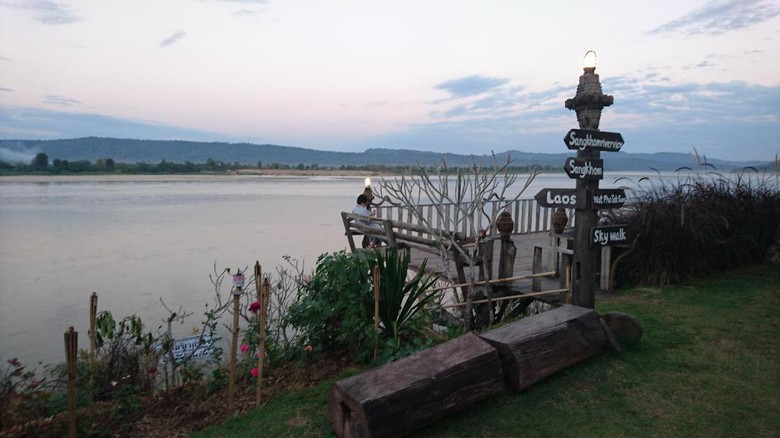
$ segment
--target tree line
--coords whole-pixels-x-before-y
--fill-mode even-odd
[[[335,170],[380,173],[416,174],[420,166],[389,166],[378,164],[358,165],[322,166],[315,164],[303,164],[291,165],[277,162],[267,163],[259,161],[254,165],[236,162],[230,163],[209,159],[202,163],[187,161],[180,163],[163,160],[156,164],[145,162],[130,163],[118,162],[111,158],[99,158],[93,162],[88,160],[73,160],[55,159],[51,161],[46,153],[37,153],[30,163],[11,163],[0,161],[0,175],[53,174],[184,174],[211,173],[225,173],[242,169],[307,170]],[[517,173],[529,173],[533,171],[560,171],[559,167],[532,165],[528,166],[510,166],[510,171]],[[425,169],[431,173],[444,168],[440,166],[430,166]],[[458,167],[446,167],[446,172],[458,172]]]

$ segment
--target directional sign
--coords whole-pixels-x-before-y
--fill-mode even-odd
[[[622,207],[627,200],[624,189],[599,189],[592,192],[591,207],[598,209],[609,209]]]
[[[592,227],[590,235],[590,247],[594,248],[615,245],[624,245],[629,243],[629,235],[626,225],[614,225],[610,226]]]
[[[570,150],[578,150],[589,149],[601,151],[607,151],[616,152],[620,150],[624,143],[621,133],[616,133],[593,130],[579,129],[571,129],[564,138],[564,142]]]
[[[543,188],[535,196],[535,198],[540,205],[544,207],[551,207],[555,208],[559,207],[568,208],[578,207],[577,198],[575,189],[555,189]]]
[[[578,159],[570,157],[565,161],[564,169],[567,175],[572,179],[595,180],[599,180],[603,178],[603,161],[599,159]]]

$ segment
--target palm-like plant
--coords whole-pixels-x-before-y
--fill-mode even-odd
[[[410,281],[406,281],[410,257],[408,251],[399,252],[397,248],[389,248],[384,255],[381,251],[376,251],[376,262],[380,273],[379,316],[383,330],[395,340],[396,346],[400,341],[399,336],[405,331],[412,328],[411,324],[425,308],[430,303],[436,298],[436,294],[426,294],[427,290],[435,283],[437,277],[425,273],[426,262],[421,263],[420,268]]]

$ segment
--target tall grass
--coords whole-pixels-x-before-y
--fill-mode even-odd
[[[775,243],[780,219],[780,203],[772,175],[760,175],[753,167],[729,174],[720,173],[706,163],[695,173],[686,168],[679,171],[676,180],[644,178],[638,182],[637,198],[630,205],[607,219],[610,224],[626,224],[637,240],[633,249],[619,262],[616,283],[657,285],[674,284],[728,269],[755,264],[764,260],[771,245]]]

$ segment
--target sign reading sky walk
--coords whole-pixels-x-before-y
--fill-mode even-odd
[[[611,226],[605,226],[595,227],[591,229],[590,247],[600,247],[616,245],[625,245],[629,243],[630,236],[625,225],[613,225]]]
[[[624,143],[621,133],[617,133],[593,130],[585,129],[571,129],[564,138],[564,142],[569,150],[581,150],[590,149],[600,151],[618,152],[622,147]]]
[[[567,175],[572,179],[599,180],[603,178],[603,160],[599,159],[580,159],[568,157],[564,165],[564,169]]]

